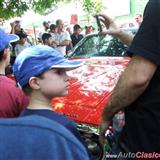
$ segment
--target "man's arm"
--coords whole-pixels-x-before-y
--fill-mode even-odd
[[[109,125],[112,118],[116,112],[123,109],[128,106],[136,100],[145,90],[154,74],[157,67],[154,63],[142,57],[138,56],[133,56],[128,66],[122,74],[116,86],[113,91],[111,96],[108,102],[103,111],[102,118],[102,120],[100,128],[100,143],[103,144],[104,142],[104,138],[106,130]]]
[[[69,45],[71,41],[69,40],[65,40],[63,41],[58,45],[56,46],[65,46]]]
[[[104,24],[107,30],[102,32],[104,34],[112,35],[113,36],[117,38],[119,38],[120,41],[125,44],[129,46],[131,43],[134,37],[134,35],[133,34],[126,31],[124,31],[115,23],[113,19],[112,19],[108,16],[103,14],[99,14],[100,19]]]
[[[134,35],[130,32],[125,31],[121,30],[120,29],[116,36],[118,39],[119,37],[119,39],[122,43],[128,45],[126,46],[130,46],[134,37]]]

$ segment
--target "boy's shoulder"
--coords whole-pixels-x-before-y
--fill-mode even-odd
[[[61,125],[59,123],[53,122],[46,118],[40,116],[32,115],[33,116],[29,116],[12,119],[1,119],[0,122],[0,130],[1,134],[0,139],[1,139],[0,144],[0,154],[1,159],[17,159],[17,157],[22,157],[22,159],[78,159],[86,159],[88,160],[88,154],[85,148],[73,134]],[[11,154],[3,154],[6,150]],[[7,137],[13,137],[10,139],[6,140]],[[16,148],[15,146],[16,143]],[[37,152],[34,151],[36,150]]]

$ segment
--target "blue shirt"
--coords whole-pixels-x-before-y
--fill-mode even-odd
[[[81,144],[79,140],[67,129],[63,126],[55,121],[51,121],[50,119],[35,115],[30,116],[22,117],[6,119],[0,119],[0,159],[5,160],[89,160],[88,154],[85,147]]]
[[[79,132],[76,127],[76,126],[73,121],[62,115],[60,115],[60,114],[50,110],[46,109],[30,109],[26,108],[21,114],[20,116],[36,115],[38,115],[43,116],[59,123],[72,132],[85,146],[85,143],[81,137],[80,133]]]

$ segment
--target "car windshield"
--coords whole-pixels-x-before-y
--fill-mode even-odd
[[[123,56],[127,56],[127,51],[126,53],[127,47],[127,46],[121,43],[118,39],[107,35],[94,34],[92,35],[87,36],[80,41],[76,46],[73,51],[69,53],[68,57],[86,57],[103,56],[118,56],[116,57]]]

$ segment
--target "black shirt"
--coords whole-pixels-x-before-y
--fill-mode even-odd
[[[160,153],[160,95],[160,0],[150,0],[146,6],[144,14],[144,18],[139,30],[134,39],[129,49],[129,53],[132,55],[138,55],[150,60],[158,66],[156,71],[149,85],[142,95],[130,106],[125,110],[126,123],[120,136],[119,143],[122,149],[127,152],[153,152]]]
[[[72,39],[73,48],[83,37],[83,35],[82,34],[78,35],[75,35],[74,32],[71,36],[71,41]]]

